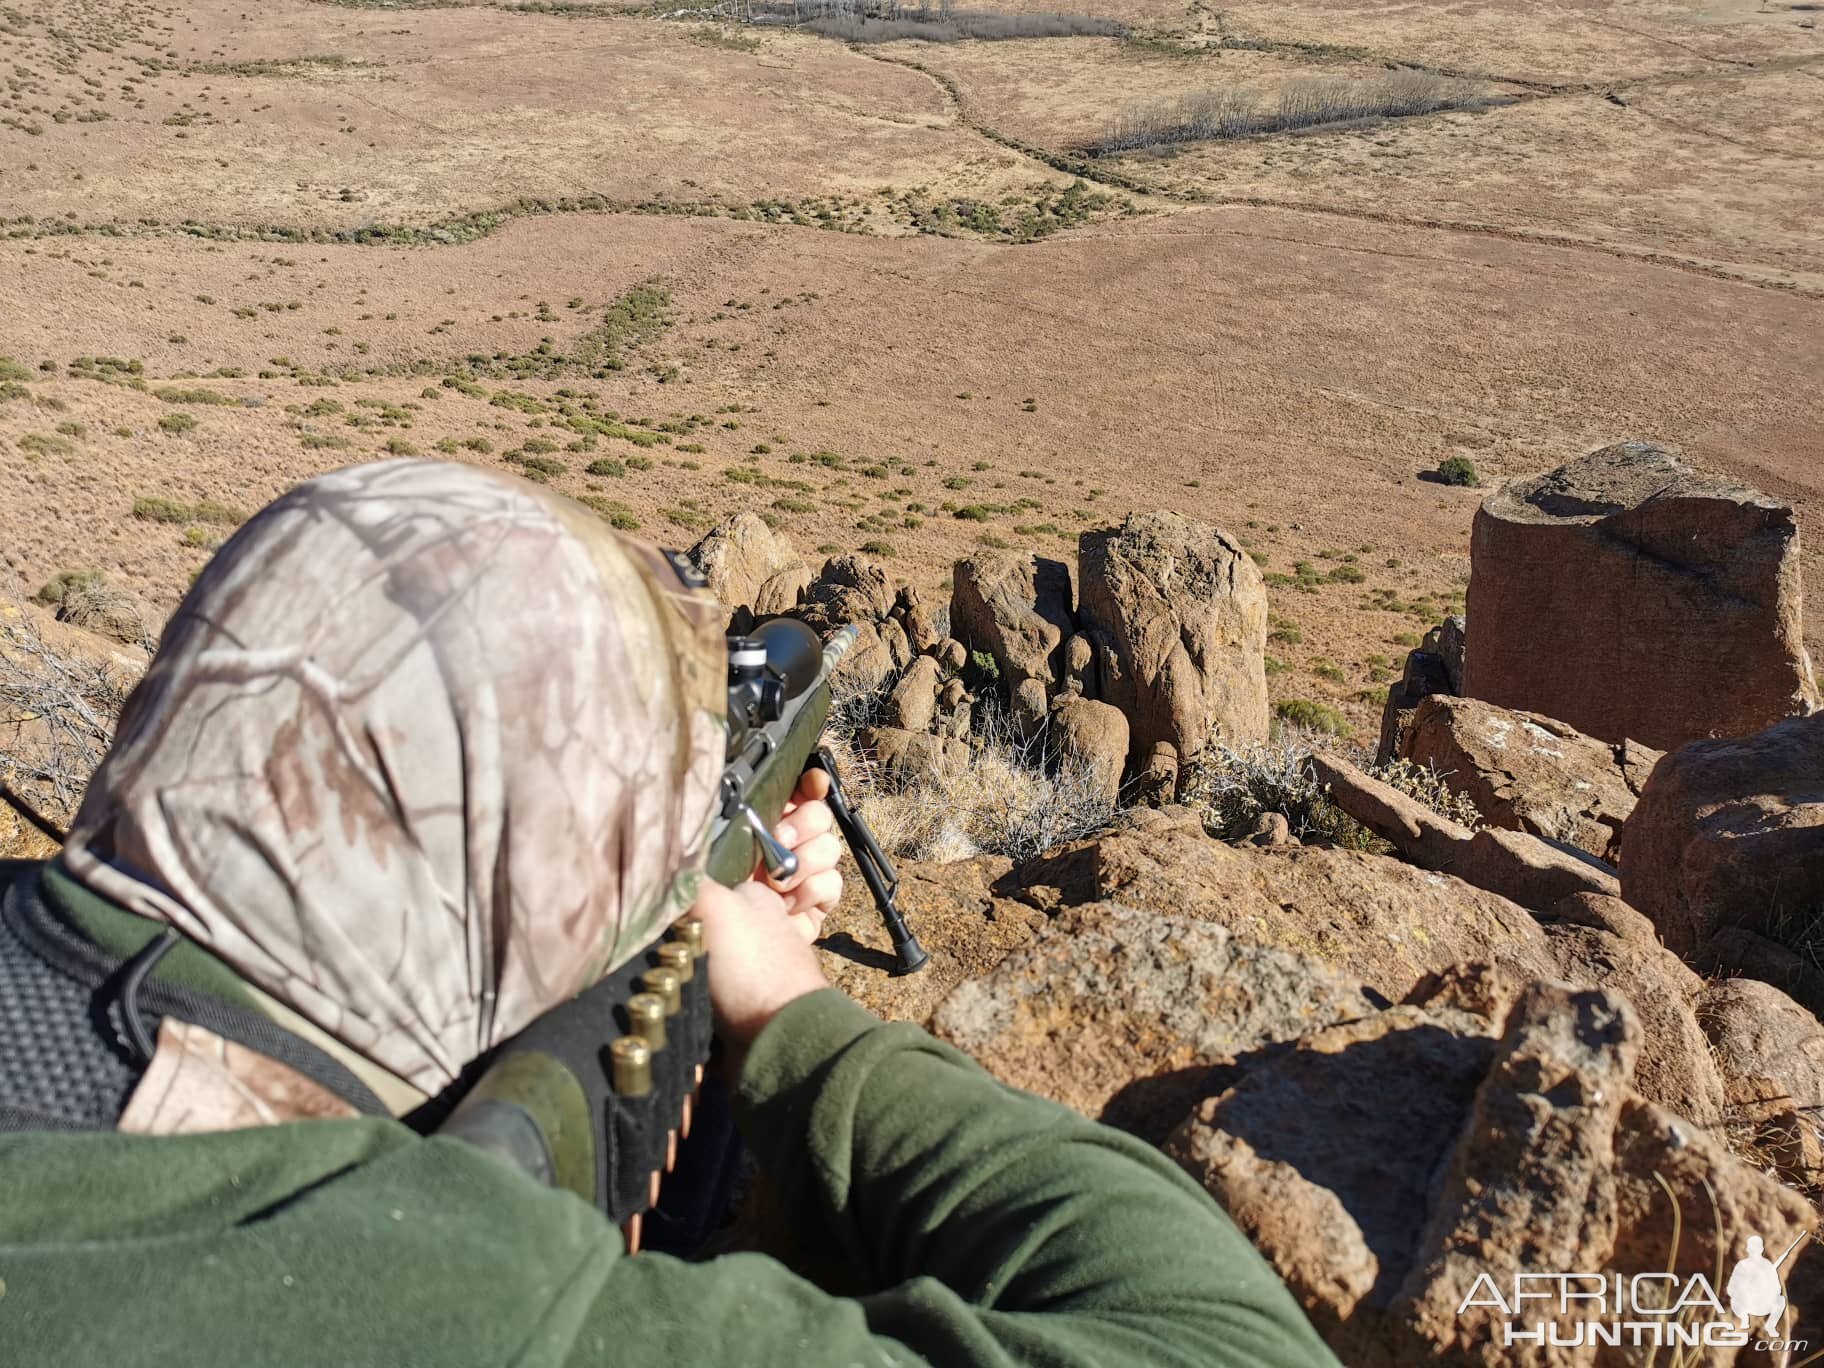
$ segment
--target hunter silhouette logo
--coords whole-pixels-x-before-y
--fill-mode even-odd
[[[1764,1241],[1757,1235],[1748,1238],[1746,1256],[1737,1262],[1729,1277],[1725,1289],[1731,1311],[1738,1319],[1740,1328],[1747,1329],[1750,1320],[1764,1320],[1764,1334],[1771,1336],[1779,1334],[1779,1321],[1788,1306],[1779,1267],[1807,1235],[1802,1232],[1775,1261],[1764,1257]]]
[[[1593,1346],[1750,1348],[1766,1351],[1803,1352],[1807,1341],[1783,1339],[1783,1323],[1791,1312],[1780,1269],[1810,1232],[1802,1232],[1774,1259],[1767,1258],[1763,1238],[1752,1234],[1723,1287],[1728,1306],[1702,1272],[1683,1277],[1669,1271],[1633,1273],[1518,1271],[1504,1283],[1488,1272],[1478,1275],[1457,1309],[1460,1318],[1476,1307],[1494,1311],[1496,1342],[1504,1346],[1574,1347]]]

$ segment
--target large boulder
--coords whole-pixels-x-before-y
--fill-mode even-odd
[[[1824,1115],[1824,1028],[1813,1014],[1769,984],[1748,979],[1721,980],[1705,987],[1697,999],[1697,1017],[1712,1047],[1726,1087],[1733,1122],[1747,1153],[1777,1171],[1786,1181],[1818,1197],[1824,1194],[1824,1135],[1820,1135],[1820,1117]]]
[[[894,592],[883,569],[870,559],[859,555],[843,555],[827,559],[820,573],[804,588],[799,606],[794,614],[821,632],[826,633],[848,623],[881,623],[893,606]]]
[[[920,656],[911,663],[894,686],[887,704],[888,717],[892,725],[905,730],[919,732],[929,730],[937,712],[940,669],[937,661],[929,656]]]
[[[799,591],[810,582],[810,570],[786,536],[771,529],[757,513],[744,512],[710,530],[687,553],[720,602],[732,610],[746,606],[755,615],[781,614],[796,605]]]
[[[1125,716],[1111,705],[1073,695],[1059,698],[1051,709],[1051,724],[1061,762],[1081,769],[1103,798],[1112,803],[1118,799],[1128,748],[1128,725]]]
[[[1696,958],[1722,929],[1738,928],[1775,943],[1798,947],[1824,942],[1824,715],[1790,719],[1749,737],[1692,743],[1666,756],[1655,767],[1628,822],[1622,854],[1622,896],[1653,920],[1669,947]]]
[[[1370,1014],[1373,1006],[1350,976],[1285,951],[1241,940],[1216,924],[1187,922],[1108,904],[1091,904],[1059,916],[1032,944],[1011,954],[988,976],[961,983],[931,1019],[934,1033],[964,1050],[997,1075],[1158,1143],[1210,1087],[1210,1069],[1320,1027]]]
[[[1792,508],[1746,487],[1699,474],[1659,447],[1633,441],[1596,451],[1543,476],[1511,483],[1487,498],[1474,520],[1467,618],[1479,627],[1463,668],[1463,693],[1503,706],[1545,714],[1612,744],[1631,738],[1663,750],[1703,737],[1747,735],[1817,703],[1817,685],[1802,639],[1799,532]]]
[[[1589,737],[1562,723],[1539,714],[1514,711],[1474,699],[1434,694],[1419,703],[1401,734],[1398,756],[1436,770],[1449,788],[1468,797],[1486,823],[1572,845],[1613,864],[1619,859],[1622,828],[1659,753],[1633,743],[1614,744]]]
[[[1544,977],[1613,988],[1629,998],[1648,1028],[1634,1085],[1645,1095],[1703,1125],[1716,1123],[1723,1089],[1688,1004],[1699,979],[1658,944],[1644,918],[1612,899],[1567,899],[1542,919],[1493,894],[1385,857],[1322,847],[1229,845],[1205,835],[1195,811],[1171,808],[1134,811],[1120,827],[1018,864],[984,857],[942,866],[900,860],[902,910],[933,956],[922,974],[878,982],[878,967],[890,963],[890,942],[857,879],[827,927],[875,977],[846,969],[842,983],[882,1014],[918,1020],[963,978],[980,976],[1053,917],[1078,930],[1090,924],[1069,919],[1073,908],[1115,906],[1168,921],[1172,933],[1202,945],[1200,925],[1220,927],[1238,939],[1294,955],[1360,988],[1379,1006],[1436,991],[1437,980],[1465,961],[1486,966],[1488,1012],[1510,1001],[1526,982]],[[1005,1052],[996,1070],[1013,1085],[1053,1094],[1098,1114],[1106,1100],[1084,1101],[1095,1082],[1069,1092],[1069,1069]],[[1173,1073],[1181,1045],[1166,1031],[1132,1034],[1125,1065],[1135,1081]],[[1133,1096],[1162,1095],[1162,1084],[1140,1086]],[[1072,1008],[1054,1001],[1062,1032]]]
[[[1713,1281],[1756,1234],[1777,1254],[1816,1222],[1805,1200],[1732,1156],[1712,1134],[1645,1100],[1631,1085],[1643,1032],[1630,1007],[1616,994],[1539,980],[1489,1009],[1471,974],[1448,981],[1434,997],[1322,1030],[1242,1062],[1239,1080],[1203,1101],[1167,1142],[1167,1151],[1212,1192],[1280,1271],[1340,1358],[1354,1368],[1404,1368],[1416,1364],[1490,1367],[1524,1361],[1581,1368],[1632,1361],[1603,1353],[1579,1323],[1656,1319],[1547,1297],[1512,1313],[1517,1274],[1672,1274],[1682,1289],[1695,1274]],[[1797,1316],[1786,1321],[1794,1336],[1815,1335],[1822,1258],[1804,1247],[1782,1269]],[[1744,1364],[1766,1360],[1764,1351],[1718,1347],[1712,1337],[1704,1363]],[[1543,1323],[1559,1346],[1543,1354],[1530,1335]],[[1643,1306],[1674,1303],[1648,1280]],[[1726,1319],[1699,1311],[1682,1321]]]
[[[1070,568],[1058,561],[1023,553],[985,551],[957,561],[953,569],[950,629],[968,648],[992,655],[1009,693],[1019,708],[1023,685],[1031,696],[1022,712],[1024,722],[1042,720],[1046,702],[1062,678],[1061,644],[1074,632]]]
[[[1079,542],[1079,616],[1098,648],[1099,696],[1128,715],[1133,764],[1144,765],[1158,743],[1170,743],[1181,762],[1190,762],[1218,737],[1234,742],[1263,741],[1268,733],[1268,705],[1264,666],[1267,602],[1261,572],[1240,544],[1219,529],[1166,511],[1130,515],[1120,527],[1082,533]]]

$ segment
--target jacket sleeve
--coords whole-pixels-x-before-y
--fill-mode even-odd
[[[738,1092],[742,1127],[804,1240],[821,1239],[875,1290],[852,1300],[827,1296],[772,1261],[746,1255],[694,1266],[643,1256],[618,1265],[614,1300],[641,1284],[660,1301],[681,1294],[714,1322],[732,1302],[760,1308],[744,1362],[769,1361],[767,1346],[803,1345],[801,1363],[900,1362],[1081,1365],[1119,1363],[1310,1368],[1336,1363],[1278,1278],[1204,1192],[1154,1149],[1045,1100],[1000,1085],[966,1057],[913,1026],[882,1023],[833,989],[794,1002],[769,1025],[750,1051]]]

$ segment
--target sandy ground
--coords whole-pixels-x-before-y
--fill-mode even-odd
[[[60,569],[100,568],[168,611],[226,526],[134,516],[147,496],[251,510],[301,477],[393,449],[488,462],[539,451],[557,488],[604,502],[654,540],[686,545],[708,521],[744,506],[768,512],[806,552],[872,546],[902,576],[938,590],[954,558],[985,542],[1067,552],[1081,529],[1161,506],[1229,526],[1277,573],[1352,560],[1364,580],[1276,594],[1275,695],[1327,699],[1369,730],[1389,662],[1462,594],[1475,493],[1420,481],[1444,455],[1468,454],[1488,480],[1537,471],[1611,440],[1651,437],[1795,501],[1812,547],[1819,545],[1824,278],[1817,126],[1824,72],[1808,12],[1643,5],[1454,7],[1448,27],[1394,5],[1101,9],[1170,42],[1072,38],[851,47],[797,33],[736,33],[634,15],[570,18],[485,8],[398,10],[306,3],[164,9],[87,0],[55,38],[30,0],[0,44],[41,75],[0,107],[0,156],[0,350],[27,373],[0,402],[0,575],[28,594]],[[1315,74],[1360,76],[1395,58],[1498,75],[1505,107],[1090,162],[1095,209],[1050,221],[1037,242],[968,216],[988,206],[1010,225],[1071,183],[1069,156],[1124,100]],[[490,379],[464,358],[570,350],[619,296],[648,282],[667,293],[666,322],[612,374]],[[378,225],[433,229],[527,196],[587,196],[613,210],[507,216],[414,244],[236,240],[258,230],[320,236]],[[560,391],[649,426],[648,446],[605,435],[587,452],[552,410]],[[145,392],[107,382],[95,356],[136,363]],[[800,223],[755,221],[756,201],[789,200]],[[656,200],[714,217],[654,212]]]

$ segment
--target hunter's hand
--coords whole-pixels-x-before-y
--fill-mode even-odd
[[[731,1079],[737,1078],[746,1050],[775,1014],[796,998],[828,986],[813,949],[781,895],[755,878],[731,890],[705,879],[692,912],[702,923],[711,969],[709,981],[717,1032],[728,1052],[727,1067]]]
[[[798,871],[790,880],[774,881],[761,870],[755,876],[782,895],[787,915],[807,942],[815,940],[827,915],[841,899],[844,881],[837,865],[842,851],[830,807],[823,801],[829,792],[830,776],[822,770],[810,770],[802,778],[793,798],[786,804],[775,834],[779,842],[798,856]]]

